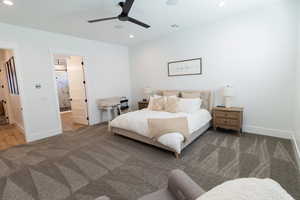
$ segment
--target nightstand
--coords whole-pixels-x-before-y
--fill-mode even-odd
[[[215,107],[213,110],[213,126],[215,131],[217,128],[221,128],[230,130],[234,130],[238,132],[238,133],[240,137],[242,133],[243,119],[243,108],[235,107],[228,108],[220,107]]]
[[[144,109],[148,107],[149,101],[139,101],[138,104],[138,108],[139,110]]]

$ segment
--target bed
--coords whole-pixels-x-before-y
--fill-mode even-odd
[[[174,153],[177,159],[179,158],[182,151],[185,148],[201,135],[209,129],[211,125],[211,118],[212,105],[213,99],[211,91],[178,91],[178,96],[181,97],[183,93],[189,92],[194,93],[198,93],[202,101],[201,109],[199,111],[192,113],[170,113],[162,111],[153,111],[146,109],[136,111],[124,114],[119,116],[110,122],[110,129],[113,134],[124,136],[129,138],[161,148],[169,151]],[[185,141],[181,134],[177,133],[170,133],[162,136],[156,140],[151,139],[148,135],[149,133],[147,122],[147,119],[152,118],[172,118],[175,117],[186,117],[188,120],[188,125],[190,132],[190,136]],[[161,96],[164,91],[157,91],[156,94]]]

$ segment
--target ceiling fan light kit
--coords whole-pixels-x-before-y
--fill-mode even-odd
[[[168,5],[173,6],[178,4],[178,0],[167,0],[166,3]]]
[[[117,19],[121,21],[128,21],[137,25],[141,26],[145,28],[150,28],[150,26],[149,25],[131,17],[129,17],[129,13],[131,9],[134,2],[134,0],[127,0],[124,2],[119,2],[119,6],[123,9],[122,10],[121,14],[116,17],[105,18],[92,20],[87,21],[90,23],[94,23],[104,21],[113,20]]]

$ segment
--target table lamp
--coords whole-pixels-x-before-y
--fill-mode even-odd
[[[150,96],[152,93],[152,89],[149,87],[147,87],[143,89],[143,92],[146,98],[143,99],[143,101],[148,101],[150,97]]]
[[[234,97],[234,91],[232,86],[230,85],[226,85],[223,92],[224,99],[225,103],[225,107],[228,108],[232,107],[232,97]]]

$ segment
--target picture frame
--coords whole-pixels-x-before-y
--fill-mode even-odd
[[[168,75],[169,77],[178,76],[197,75],[202,75],[202,58],[194,58],[196,59],[191,59],[176,61],[168,62]]]

